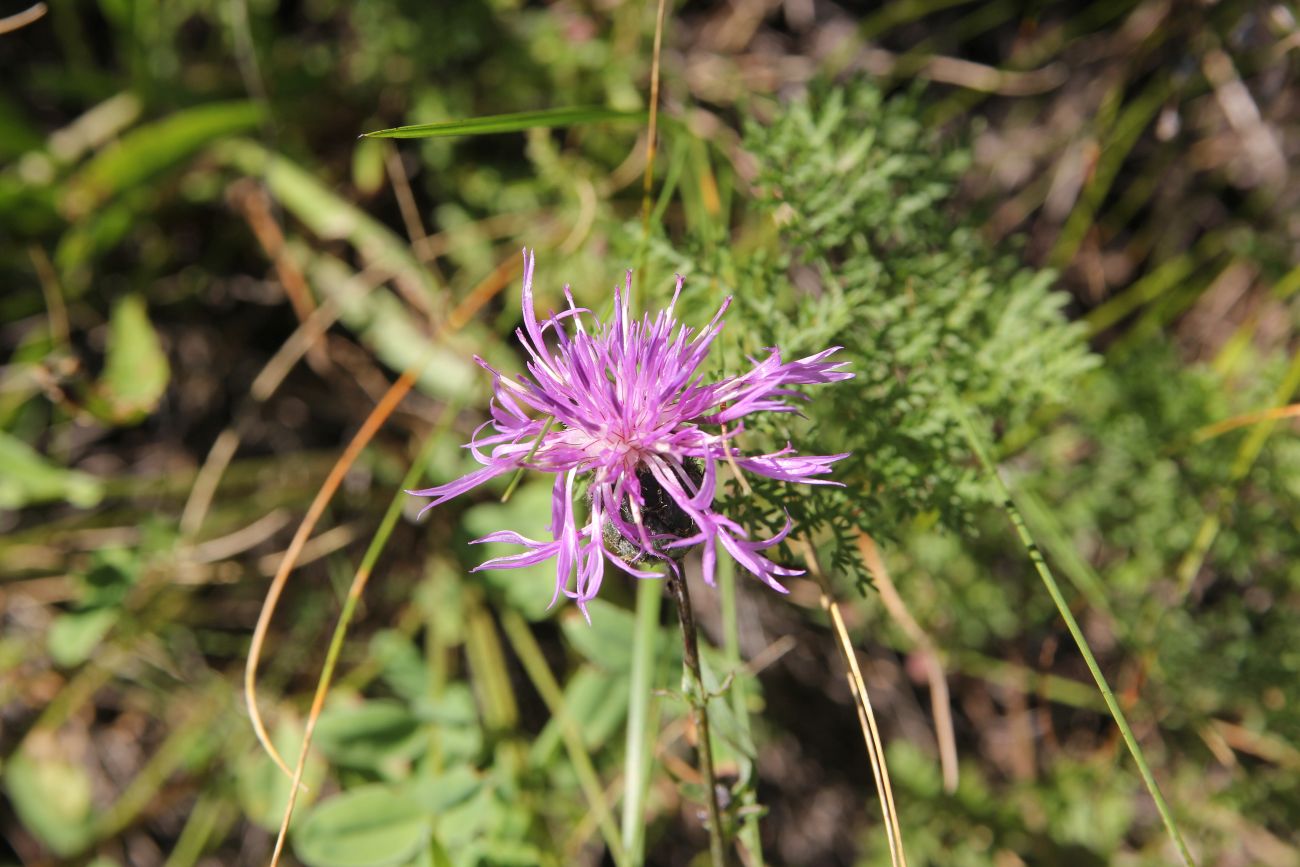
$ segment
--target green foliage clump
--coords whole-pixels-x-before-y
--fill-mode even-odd
[[[1272,384],[1281,378],[1282,358],[1256,363],[1257,375],[1242,383],[1202,365],[1184,365],[1167,347],[1151,346],[1114,358],[1110,367],[1087,379],[1087,397],[1072,413],[1073,424],[1057,429],[1032,449],[1039,469],[1024,480],[1053,505],[1053,514],[1082,550],[1091,552],[1112,609],[1123,614],[1121,624],[1131,646],[1150,647],[1162,671],[1156,683],[1173,694],[1166,698],[1180,708],[1180,722],[1249,709],[1249,714],[1286,738],[1300,737],[1300,712],[1275,700],[1277,687],[1293,678],[1300,635],[1289,603],[1295,599],[1300,540],[1293,522],[1280,517],[1297,514],[1297,500],[1288,468],[1294,465],[1295,443],[1280,437],[1263,449],[1248,472],[1237,468],[1245,431],[1196,442],[1192,434],[1202,426],[1269,403]],[[1213,542],[1197,562],[1198,537],[1210,533]]]
[[[850,538],[859,526],[878,536],[894,537],[918,515],[954,530],[970,529],[972,508],[988,502],[991,494],[973,462],[951,405],[953,395],[1002,425],[1023,425],[1037,407],[1065,400],[1071,384],[1094,363],[1080,329],[1061,314],[1065,296],[1052,291],[1053,273],[1023,268],[1014,257],[995,251],[981,237],[976,217],[959,209],[954,196],[969,153],[947,145],[923,123],[917,94],[886,97],[874,86],[829,89],[786,106],[773,123],[749,123],[744,145],[759,161],[754,207],[763,233],[777,232],[780,243],[755,254],[696,241],[690,251],[699,287],[719,287],[737,297],[722,346],[729,361],[776,345],[791,359],[838,344],[856,377],[813,396],[804,424],[781,418],[759,421],[754,429],[778,447],[790,439],[807,453],[852,453],[836,467],[835,478],[846,486],[792,500],[782,498],[780,485],[759,485],[766,507],[742,499],[734,508],[752,511],[745,519],[780,527],[786,510],[807,531],[831,531],[835,563],[850,566]]]

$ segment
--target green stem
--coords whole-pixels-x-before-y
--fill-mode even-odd
[[[748,704],[748,684],[746,676],[741,672],[742,662],[739,644],[739,621],[736,599],[735,567],[730,558],[720,558],[717,568],[719,578],[724,636],[724,656],[729,670],[736,673],[731,689],[732,710],[744,739],[752,744]],[[747,808],[739,834],[749,854],[748,867],[764,867],[757,807],[758,803],[753,776],[757,770],[751,770],[751,777],[746,782],[740,796],[742,805]]]
[[[221,796],[208,792],[200,796],[190,811],[182,830],[166,860],[163,867],[191,867],[197,863],[204,853],[220,819],[225,806]]]
[[[653,676],[656,666],[656,657],[662,590],[660,582],[650,579],[637,581],[637,593],[625,752],[624,779],[625,791],[621,821],[622,841],[631,867],[639,867],[644,861],[645,827],[644,807],[648,789],[651,760],[649,729]]]
[[[992,462],[980,437],[976,432],[961,401],[951,391],[948,396],[966,437],[982,466],[995,482],[1003,501],[1003,507],[1078,648],[1136,764],[1169,835],[1176,847],[1184,864],[1195,867],[1195,863],[1124,713],[1096,660],[1052,573],[1014,503],[1011,492],[997,468]]]
[[[553,416],[548,416],[542,429],[539,433],[531,448],[512,477],[499,502],[506,503],[510,498],[518,486],[524,474],[526,465],[532,460],[546,436],[556,421]]]
[[[700,758],[699,762],[706,789],[706,803],[709,819],[710,856],[713,867],[728,867],[723,835],[707,708],[708,693],[703,680],[699,662],[697,636],[686,578],[675,571],[668,575],[669,588],[676,601],[682,633],[685,669],[693,681],[688,691],[698,735]]]
[[[573,768],[613,860],[618,867],[627,867],[628,862],[603,792],[603,787],[582,738],[581,732],[576,721],[567,709],[562,689],[552,673],[547,662],[528,625],[517,611],[507,608],[500,612],[501,627],[534,686],[553,717],[557,720]]]

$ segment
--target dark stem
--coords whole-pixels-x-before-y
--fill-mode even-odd
[[[694,683],[689,695],[699,742],[700,764],[707,792],[706,804],[708,809],[711,860],[714,867],[728,867],[727,851],[724,842],[711,744],[707,704],[708,696],[700,669],[696,631],[688,588],[684,576],[671,569],[667,578],[669,590],[676,600],[683,639],[684,663]]]

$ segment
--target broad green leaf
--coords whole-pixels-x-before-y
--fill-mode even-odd
[[[47,646],[52,659],[56,665],[68,668],[79,665],[87,660],[120,615],[120,610],[114,606],[62,613],[53,620],[47,635]]]
[[[93,552],[88,568],[75,574],[76,608],[54,618],[47,636],[48,650],[55,663],[66,668],[82,664],[89,658],[118,619],[121,611],[120,607],[143,570],[142,553],[139,548],[106,548]]]
[[[356,705],[336,705],[323,711],[317,726],[315,743],[326,757],[339,765],[376,772],[391,777],[405,775],[411,760],[427,749],[428,740],[421,723],[404,702],[376,699]]]
[[[462,850],[490,830],[499,816],[499,803],[490,785],[483,785],[469,797],[443,810],[436,816],[436,827],[439,841],[451,851]],[[463,859],[457,858],[456,863],[464,863]]]
[[[437,697],[421,709],[421,718],[435,725],[434,740],[436,752],[444,764],[451,766],[458,762],[470,762],[477,756],[483,747],[483,731],[472,692],[466,683],[459,682],[448,684]]]
[[[110,319],[106,367],[86,405],[96,416],[111,424],[126,425],[139,423],[157,406],[165,391],[170,377],[170,367],[157,334],[149,320],[143,297],[128,294],[115,305]]]
[[[430,677],[424,658],[413,641],[396,630],[381,630],[374,635],[370,642],[370,655],[381,665],[384,679],[399,697],[412,702],[418,701],[429,695]]]
[[[130,589],[138,579],[144,567],[143,559],[145,555],[140,548],[112,548],[106,547],[92,553],[89,568],[77,574],[77,602],[80,608],[99,608],[117,605],[125,599]]]
[[[308,279],[323,295],[339,304],[343,323],[360,334],[363,343],[394,370],[403,370],[422,359],[428,359],[418,383],[422,390],[439,397],[467,401],[476,396],[485,383],[482,372],[472,361],[472,354],[444,340],[432,345],[413,317],[409,307],[392,292],[383,287],[367,290],[350,267],[329,255],[313,254],[307,269]]]
[[[442,773],[423,776],[413,784],[411,792],[412,798],[431,814],[438,815],[465,802],[477,794],[484,785],[483,775],[472,767],[464,764],[459,764]]]
[[[480,117],[461,120],[405,126],[366,133],[365,138],[422,138],[493,134],[515,132],[533,128],[561,127],[601,122],[622,122],[643,123],[647,117],[645,111],[624,111],[601,107],[569,107]]]
[[[63,211],[74,219],[95,210],[107,200],[180,163],[214,140],[244,132],[257,126],[263,119],[263,110],[252,102],[240,101],[202,105],[180,111],[166,118],[137,128],[100,153],[70,180],[62,201]]]
[[[634,630],[634,613],[597,598],[587,604],[591,620],[590,624],[574,609],[565,613],[561,620],[561,625],[568,643],[588,660],[603,670],[613,673],[625,673],[631,670],[632,648],[630,640]],[[675,630],[661,630],[658,637],[660,648],[657,655],[670,665],[674,659],[680,659],[680,640]]]
[[[118,198],[103,204],[68,228],[59,240],[54,253],[54,261],[65,283],[64,289],[69,298],[81,297],[90,290],[93,280],[95,260],[121,244],[149,213],[150,196],[137,194]]]
[[[385,180],[385,171],[384,142],[363,139],[357,142],[353,150],[352,169],[352,181],[359,191],[366,195],[374,195],[383,187]]]
[[[91,781],[84,768],[42,750],[42,755],[34,755],[32,750],[24,750],[15,755],[5,767],[5,786],[15,810],[23,824],[57,854],[63,856],[73,855],[86,847],[92,838],[93,813]]]
[[[0,474],[0,509],[17,509],[31,503],[63,500],[82,508],[96,505],[103,496],[101,485],[94,477],[61,467],[41,455],[23,441],[0,430],[0,467],[5,468]]]
[[[340,306],[342,323],[360,334],[363,343],[394,370],[404,370],[422,359],[426,362],[418,384],[422,390],[439,397],[465,399],[477,396],[486,382],[472,359],[477,327],[472,322],[462,329],[463,345],[450,338],[430,344],[427,323],[419,321],[408,304],[385,286],[375,287],[371,276],[363,276],[335,256],[291,246],[290,250],[299,259],[311,285]],[[261,178],[279,203],[311,232],[325,240],[347,240],[368,265],[401,281],[408,291],[424,295],[434,307],[444,307],[447,301],[437,288],[427,268],[413,255],[408,241],[339,196],[302,167],[248,140],[233,140],[213,149],[215,156],[237,170]]]
[[[431,821],[423,809],[407,794],[384,785],[374,785],[348,791],[322,802],[305,819],[294,834],[294,848],[300,860],[310,867],[383,867],[402,864],[414,858],[419,849],[427,845],[432,832]]]
[[[596,597],[586,605],[591,618],[590,626],[576,610],[566,613],[561,622],[567,642],[589,661],[606,671],[621,673],[629,671],[631,667],[632,650],[629,638],[634,632],[634,614]]]
[[[532,867],[542,862],[542,853],[536,846],[522,841],[506,839],[487,839],[477,843],[471,848],[478,858],[478,863],[495,865],[495,867]]]
[[[327,240],[347,240],[371,264],[397,276],[411,281],[411,285],[433,298],[434,288],[428,272],[412,253],[409,242],[328,188],[312,173],[287,158],[269,151],[253,141],[238,139],[222,143],[213,150],[214,156],[237,170],[262,180],[279,203],[297,219],[320,238]]]

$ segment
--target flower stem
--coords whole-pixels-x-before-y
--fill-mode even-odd
[[[698,735],[701,770],[707,791],[706,804],[708,810],[711,863],[716,867],[728,867],[721,820],[713,758],[707,707],[708,695],[702,676],[698,652],[697,635],[687,584],[684,576],[672,571],[668,576],[668,586],[676,601],[683,638],[684,664],[693,683],[688,691]]]

